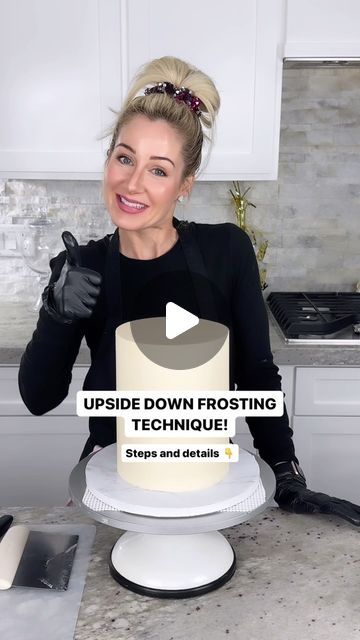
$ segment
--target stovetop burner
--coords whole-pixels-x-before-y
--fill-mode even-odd
[[[360,343],[360,336],[355,334],[356,327],[360,322],[360,295],[356,293],[340,292],[336,293],[298,292],[272,292],[267,299],[267,303],[275,319],[279,325],[287,341],[309,340],[318,337],[323,344],[325,337],[334,342],[338,337],[343,344],[352,339],[356,342],[358,338]]]

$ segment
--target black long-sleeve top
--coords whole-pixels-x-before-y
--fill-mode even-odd
[[[258,268],[252,245],[246,233],[232,223],[214,224],[183,223],[174,218],[173,223],[178,232],[179,239],[172,249],[163,255],[151,260],[137,260],[123,256],[119,250],[119,231],[80,247],[82,266],[98,271],[103,278],[99,297],[91,317],[86,320],[77,320],[70,324],[60,324],[41,307],[36,329],[22,357],[19,372],[19,389],[25,405],[35,415],[44,414],[60,404],[67,395],[73,368],[83,337],[90,349],[91,364],[83,386],[84,390],[116,390],[115,355],[115,328],[121,323],[139,318],[165,316],[165,304],[170,301],[205,319],[218,321],[227,326],[230,333],[230,389],[247,390],[281,390],[281,379],[270,349],[268,318],[260,285]],[[285,407],[283,417],[246,417],[247,423],[261,457],[271,465],[284,460],[297,460],[292,439],[292,432]],[[116,441],[116,418],[90,417],[89,421],[90,437],[81,456],[87,455],[95,444],[105,446]],[[52,271],[50,282],[57,281],[66,257],[62,251],[50,264]]]

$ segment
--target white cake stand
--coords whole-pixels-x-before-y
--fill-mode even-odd
[[[110,573],[115,580],[128,589],[143,595],[161,598],[186,598],[204,594],[220,587],[232,577],[236,568],[236,557],[233,547],[219,531],[226,528],[248,521],[266,509],[275,492],[275,477],[270,467],[260,457],[254,456],[259,466],[261,480],[265,491],[265,500],[261,505],[250,511],[236,511],[236,500],[229,511],[216,511],[203,515],[180,517],[159,517],[112,510],[110,507],[99,510],[86,506],[82,500],[87,489],[85,468],[94,453],[78,463],[70,475],[69,490],[74,503],[95,520],[113,527],[126,530],[112,548],[109,561]]]

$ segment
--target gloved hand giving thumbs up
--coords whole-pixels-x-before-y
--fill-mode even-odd
[[[85,319],[90,318],[100,292],[101,276],[98,272],[81,266],[81,261],[79,247],[75,237],[68,231],[63,231],[62,237],[66,250],[66,259],[58,279],[55,283],[46,288],[43,297],[44,305],[47,311],[59,321],[67,324],[72,322],[77,319]]]

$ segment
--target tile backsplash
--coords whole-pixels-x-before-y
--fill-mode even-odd
[[[284,71],[281,125],[279,177],[277,181],[250,182],[250,199],[257,207],[248,209],[248,223],[263,234],[269,242],[266,258],[268,290],[353,290],[360,279],[360,68],[337,69],[288,69]],[[113,227],[103,203],[101,181],[72,181],[0,180],[0,297],[9,301],[32,300],[36,292],[36,275],[25,263],[21,254],[24,224],[30,217],[41,216],[43,209],[54,223],[55,251],[62,250],[60,231],[67,227],[83,243],[111,232]],[[212,223],[237,221],[229,190],[231,182],[197,182],[194,187],[190,200],[178,206],[176,214],[179,218]]]

